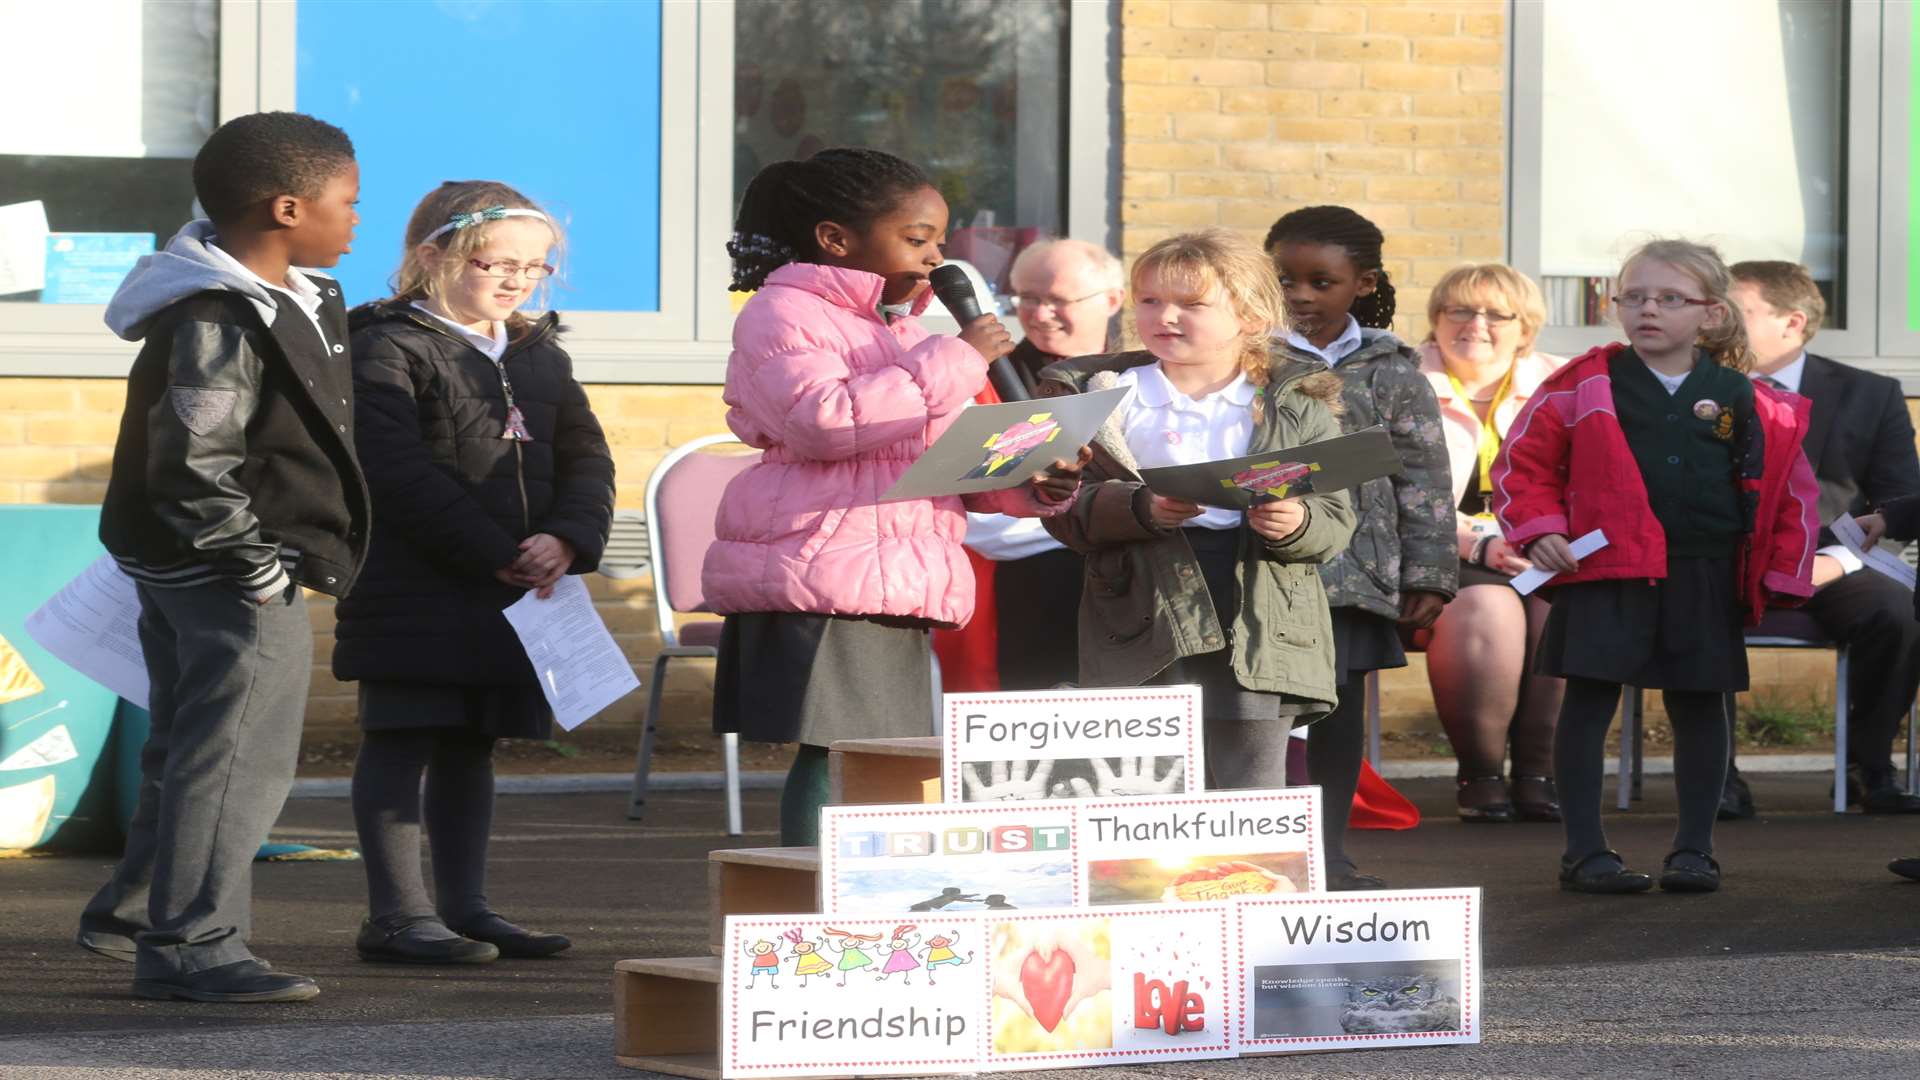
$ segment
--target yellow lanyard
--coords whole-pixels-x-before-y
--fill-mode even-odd
[[[1478,444],[1479,466],[1479,490],[1484,495],[1492,494],[1491,471],[1501,446],[1501,436],[1496,427],[1497,412],[1511,388],[1516,363],[1510,366],[1489,403],[1486,415],[1482,421],[1482,433]],[[1470,409],[1473,402],[1459,379],[1449,370],[1448,377],[1456,397],[1467,402]]]

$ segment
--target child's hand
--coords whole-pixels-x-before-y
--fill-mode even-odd
[[[1886,520],[1883,514],[1875,513],[1854,518],[1856,523],[1861,529],[1864,535],[1863,548],[1870,550],[1884,538],[1886,527]]]
[[[1544,535],[1533,541],[1527,549],[1527,556],[1538,568],[1554,573],[1570,573],[1578,570],[1578,559],[1572,554],[1567,535],[1557,533]]]
[[[1401,597],[1401,615],[1398,622],[1402,625],[1415,629],[1428,628],[1435,622],[1441,613],[1448,599],[1441,594],[1424,591],[1407,591]]]
[[[1259,535],[1270,541],[1281,542],[1296,534],[1306,523],[1307,513],[1304,503],[1299,498],[1288,498],[1255,503],[1247,512],[1247,524]]]
[[[1150,516],[1155,525],[1164,529],[1179,528],[1183,523],[1203,512],[1203,508],[1197,504],[1187,500],[1152,494],[1150,502]]]
[[[995,315],[983,314],[962,328],[958,338],[971,346],[989,362],[1012,352],[1014,344],[1008,331]]]
[[[1508,576],[1515,576],[1531,568],[1531,563],[1503,538],[1494,537],[1488,543],[1482,559],[1486,568]]]
[[[1090,462],[1092,455],[1090,447],[1081,445],[1074,461],[1058,459],[1030,479],[1041,499],[1048,503],[1059,503],[1072,497],[1077,490],[1083,468]]]

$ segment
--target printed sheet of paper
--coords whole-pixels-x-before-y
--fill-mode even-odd
[[[1144,469],[1140,476],[1155,493],[1216,507],[1245,510],[1257,500],[1345,490],[1375,478],[1399,473],[1403,467],[1386,430],[1377,426],[1337,438],[1278,451],[1197,464]]]
[[[947,803],[1099,798],[1199,792],[1205,785],[1201,729],[1201,693],[1197,685],[1009,693],[944,695],[944,798]]]
[[[552,596],[542,601],[531,590],[503,612],[524,646],[559,726],[571,731],[641,685],[630,664],[600,618],[583,578],[569,574],[556,583]]]
[[[1321,890],[1325,886],[1318,787],[1060,801],[831,806],[821,809],[820,911],[828,915],[897,915],[906,918],[971,911],[1005,911],[1224,901],[1238,895],[1279,895]]]
[[[883,494],[881,501],[976,493],[1018,487],[1057,458],[1073,459],[1130,391],[1124,387],[1084,394],[993,405],[975,405],[962,410],[950,428]]]
[[[1842,514],[1831,526],[1835,535],[1849,551],[1862,560],[1865,566],[1891,578],[1910,590],[1916,587],[1916,572],[1900,558],[1877,545],[1867,549],[1864,533],[1853,516]]]
[[[728,916],[723,950],[721,1069],[722,1077],[916,1074],[1033,1069],[1111,1062],[1233,1057],[1233,1007],[1237,987],[1230,973],[1232,910],[1222,903],[1171,909],[1159,906],[1039,914],[975,912],[874,919],[804,915]]]
[[[1086,904],[1078,885],[1074,802],[1024,803],[864,805],[828,806],[821,810],[820,851],[821,912],[828,914],[928,916],[966,911],[1068,908]]]
[[[47,240],[49,232],[44,202],[33,200],[0,206],[0,296],[44,289]]]
[[[1481,1016],[1480,889],[1325,894],[1320,896],[1246,898],[1236,901],[1236,968],[1243,980],[1237,1033],[1241,1054],[1479,1042]]]
[[[1511,578],[1510,584],[1521,595],[1529,595],[1556,576],[1558,572],[1533,567]],[[1609,545],[1603,530],[1596,529],[1570,542],[1568,547],[1576,559],[1581,559]]]
[[[103,555],[25,619],[25,631],[41,646],[70,667],[140,708],[148,707],[150,683],[137,628],[140,606],[134,582],[122,571],[110,555]]]

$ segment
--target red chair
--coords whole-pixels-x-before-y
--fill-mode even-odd
[[[711,448],[727,445],[744,446],[728,434],[698,438],[675,449],[656,467],[648,481],[644,495],[654,602],[662,647],[655,659],[645,724],[637,752],[628,819],[637,821],[643,816],[653,747],[662,702],[665,670],[675,658],[717,658],[722,621],[702,619],[676,628],[675,613],[707,611],[701,584],[703,557],[715,538],[715,515],[727,483],[760,459],[760,453],[711,453]],[[743,832],[737,734],[723,735],[728,836]]]

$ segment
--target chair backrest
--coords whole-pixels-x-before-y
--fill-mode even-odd
[[[675,613],[703,610],[704,596],[701,586],[701,572],[705,554],[715,537],[715,516],[727,483],[761,458],[759,452],[716,452],[711,448],[746,448],[730,435],[714,435],[694,440],[675,449],[657,466],[648,481],[645,496],[655,607],[662,639],[671,646],[676,640],[673,618]]]

